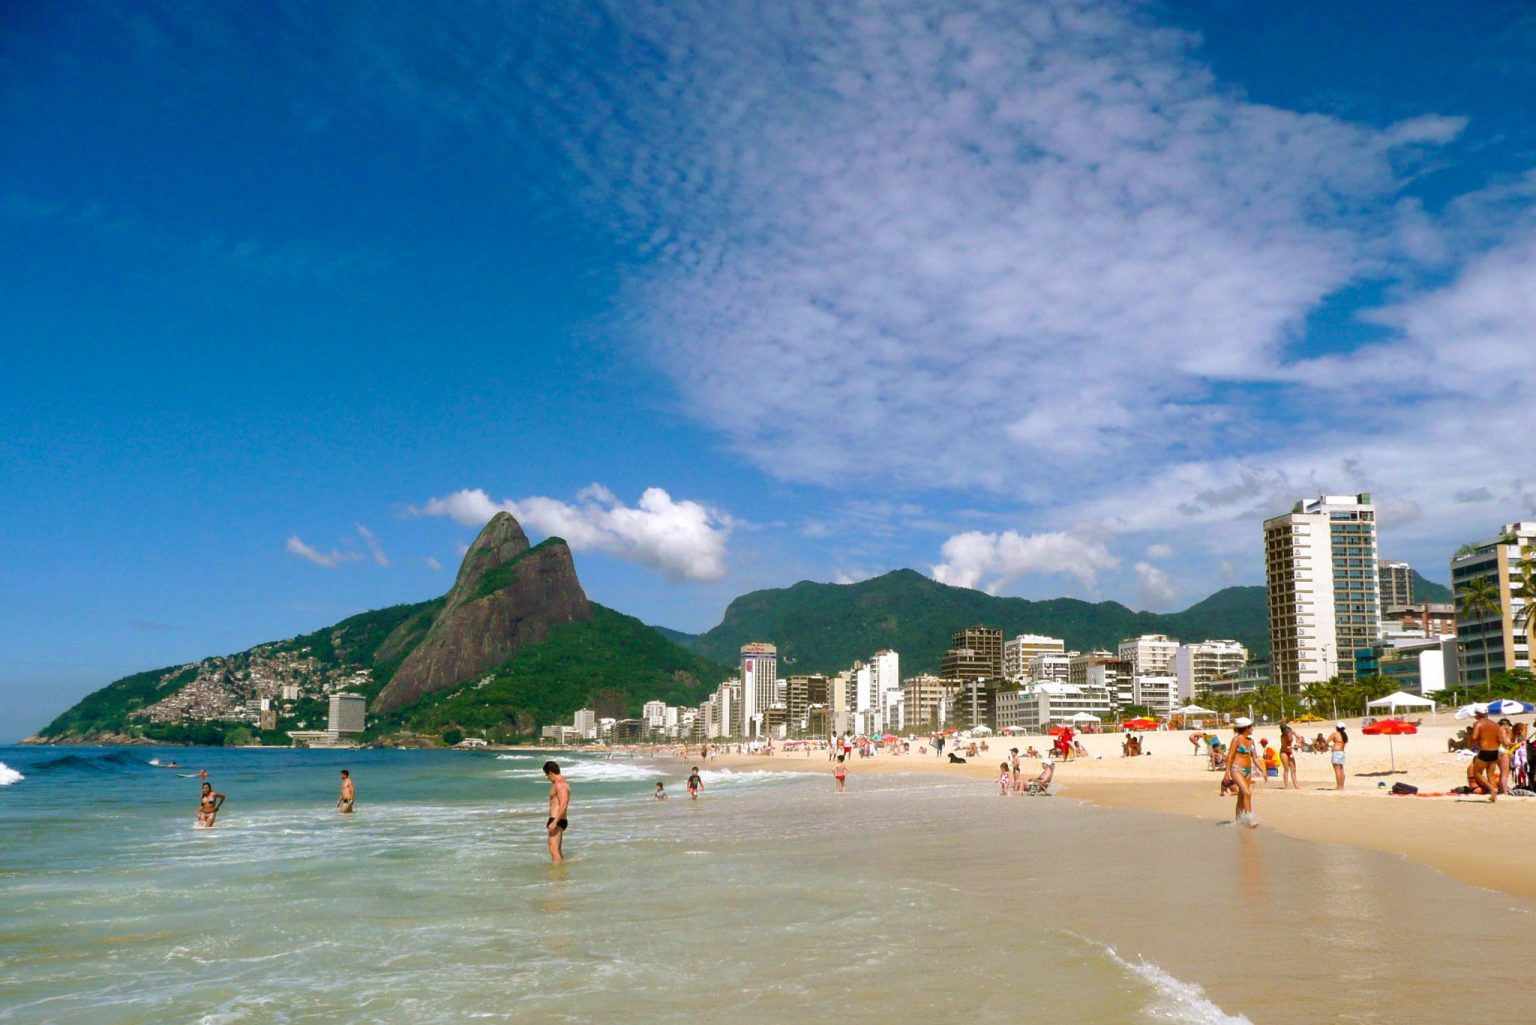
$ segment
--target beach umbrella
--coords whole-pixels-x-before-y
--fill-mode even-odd
[[[886,743],[890,743],[899,741],[899,739],[896,735],[888,733],[882,736],[881,740]]]
[[[1139,717],[1123,721],[1121,725],[1124,730],[1138,731],[1155,730],[1157,726],[1157,722],[1151,718],[1145,717]]]
[[[1454,719],[1461,720],[1472,718],[1479,711],[1487,712],[1489,708],[1488,704],[1478,703],[1474,703],[1461,707],[1455,714]]]
[[[1536,711],[1536,705],[1512,699],[1498,699],[1488,704],[1487,709],[1490,715],[1513,715],[1526,714]]]
[[[1369,735],[1387,735],[1389,739],[1389,754],[1391,758],[1391,771],[1395,773],[1395,751],[1391,738],[1396,735],[1416,734],[1418,730],[1417,726],[1405,720],[1388,718],[1378,721],[1362,728],[1362,733]]]

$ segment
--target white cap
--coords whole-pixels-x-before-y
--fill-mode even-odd
[[[1336,722],[1336,729],[1342,730],[1346,728],[1345,723],[1341,721]]]
[[[1248,727],[1253,725],[1253,721],[1246,717],[1239,717],[1234,722],[1235,727],[1240,729]]]

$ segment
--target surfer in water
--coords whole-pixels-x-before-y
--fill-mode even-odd
[[[203,782],[199,806],[196,819],[197,825],[201,827],[210,828],[214,826],[217,814],[227,797],[221,793],[214,791],[210,783]]]

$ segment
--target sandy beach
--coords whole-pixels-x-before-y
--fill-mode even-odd
[[[1446,752],[1447,741],[1467,724],[1442,713],[1437,722],[1426,721],[1416,735],[1389,738],[1361,735],[1358,720],[1347,720],[1350,734],[1345,790],[1337,792],[1327,754],[1301,754],[1297,760],[1301,790],[1282,790],[1277,778],[1255,789],[1255,811],[1261,826],[1304,840],[1396,853],[1470,884],[1524,896],[1536,896],[1536,880],[1517,853],[1536,841],[1536,798],[1507,797],[1492,805],[1483,796],[1400,797],[1387,794],[1392,782],[1408,782],[1424,793],[1446,791],[1465,782],[1466,761]],[[1121,757],[1121,734],[1082,735],[1090,757],[1057,764],[1058,795],[1107,807],[1134,808],[1213,823],[1232,820],[1234,799],[1219,796],[1220,773],[1208,770],[1205,756],[1196,757],[1186,731],[1144,733],[1146,755],[1136,758]],[[975,778],[978,787],[992,787],[1010,747],[1044,749],[1045,737],[991,738],[986,752],[962,765],[943,763],[931,753],[853,759],[849,786],[856,789],[858,776],[873,773],[918,773]],[[823,750],[810,753],[778,753],[772,757],[726,754],[710,761],[711,766],[828,773],[832,771]],[[1329,722],[1298,727],[1308,737],[1332,728]],[[1278,744],[1278,728],[1263,727],[1254,736]],[[1039,770],[1039,761],[1025,759],[1026,778]]]

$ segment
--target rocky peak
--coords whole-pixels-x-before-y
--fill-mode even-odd
[[[447,603],[449,607],[461,604],[474,589],[476,582],[488,572],[519,557],[530,549],[528,538],[518,522],[511,514],[504,511],[494,515],[471,544],[461,564],[453,587],[448,594]]]
[[[488,523],[467,553],[444,605],[419,643],[412,647],[374,703],[374,711],[387,712],[413,703],[424,695],[459,686],[506,662],[517,649],[543,641],[558,626],[592,619],[592,609],[579,582],[568,545],[560,538],[549,538],[532,548],[515,518],[502,511]],[[393,650],[393,636],[380,650]]]

